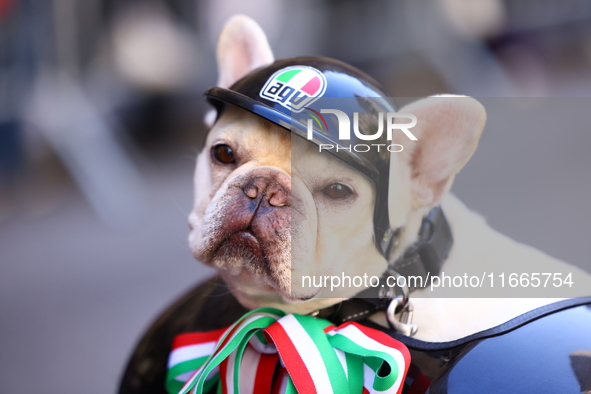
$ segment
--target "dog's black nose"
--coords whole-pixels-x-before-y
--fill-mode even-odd
[[[260,198],[264,200],[260,202],[266,202],[270,206],[278,207],[289,206],[290,204],[290,197],[289,192],[286,187],[279,183],[277,180],[270,177],[256,177],[249,180],[242,188],[245,195],[251,199],[255,200]]]

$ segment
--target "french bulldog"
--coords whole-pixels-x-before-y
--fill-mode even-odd
[[[266,120],[244,110],[229,106],[214,123],[215,113],[206,117],[212,126],[196,164],[194,205],[189,217],[189,244],[196,259],[217,269],[239,302],[249,310],[264,306],[278,307],[288,313],[308,314],[354,296],[360,288],[345,289],[336,297],[316,288],[304,287],[299,279],[303,275],[321,275],[332,272],[346,272],[350,275],[381,276],[388,266],[388,261],[375,245],[373,220],[376,188],[371,180],[333,155],[319,153],[315,145]],[[485,108],[475,99],[449,100],[447,96],[435,96],[419,100],[404,107],[399,112],[415,115],[420,120],[412,131],[418,141],[404,146],[404,151],[391,156],[389,198],[396,200],[395,211],[390,213],[392,225],[401,228],[397,246],[389,260],[393,261],[416,241],[423,217],[436,205],[441,205],[453,232],[454,244],[442,269],[449,275],[460,275],[475,262],[496,272],[511,272],[520,261],[535,261],[539,272],[570,272],[580,281],[589,281],[588,274],[498,233],[449,192],[454,177],[474,153],[486,120]],[[426,289],[413,292],[414,322],[419,328],[416,337],[428,341],[446,341],[455,339],[495,326],[536,307],[549,303],[551,299],[447,298],[436,289],[428,294]],[[226,88],[253,69],[273,63],[274,58],[264,33],[254,21],[244,16],[236,16],[226,24],[219,39],[217,53],[219,77],[218,86]],[[387,324],[383,312],[372,317],[377,323]]]

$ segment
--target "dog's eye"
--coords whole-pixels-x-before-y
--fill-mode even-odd
[[[344,185],[339,183],[334,183],[323,189],[322,193],[331,199],[340,200],[344,199],[350,196],[352,193],[351,189]]]
[[[232,164],[236,162],[232,148],[225,144],[219,144],[212,148],[214,158],[218,161],[224,164]]]

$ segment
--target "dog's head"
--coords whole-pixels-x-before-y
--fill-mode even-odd
[[[412,131],[419,141],[403,141],[403,152],[391,154],[389,166],[388,211],[391,228],[400,228],[398,245],[388,257],[376,247],[374,228],[374,211],[378,190],[374,181],[333,155],[319,152],[318,146],[259,116],[230,105],[225,108],[209,132],[204,148],[198,157],[195,178],[195,204],[189,218],[190,230],[189,242],[194,255],[197,259],[218,269],[239,301],[246,307],[275,306],[291,313],[306,313],[355,295],[361,288],[342,289],[329,295],[322,287],[303,287],[302,276],[323,277],[329,275],[380,276],[391,261],[416,239],[422,216],[432,207],[438,204],[451,185],[453,178],[473,153],[484,124],[484,110],[475,100],[468,98],[430,97],[406,106],[400,112],[414,114],[419,121]],[[253,21],[245,17],[235,17],[224,27],[218,46],[219,86],[226,88],[255,68],[273,63],[273,56],[263,32]]]

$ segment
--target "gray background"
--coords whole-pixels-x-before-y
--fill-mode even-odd
[[[591,12],[580,2],[528,2],[476,1],[466,17],[449,0],[432,3],[417,1],[336,2],[232,1],[158,1],[154,15],[165,16],[172,27],[183,31],[194,53],[177,61],[192,67],[181,84],[174,85],[166,71],[158,77],[165,85],[133,80],[122,69],[112,44],[122,39],[124,50],[133,50],[125,39],[111,37],[113,23],[125,15],[144,15],[146,1],[52,1],[45,2],[21,1],[4,19],[2,48],[0,81],[10,94],[1,96],[0,126],[22,120],[21,144],[3,154],[21,149],[20,168],[0,167],[10,175],[0,185],[0,393],[21,393],[40,390],[49,393],[113,393],[130,351],[146,326],[179,295],[211,273],[192,259],[186,243],[186,217],[191,208],[193,160],[204,134],[200,121],[205,109],[200,93],[215,82],[214,41],[226,16],[243,11],[255,17],[270,34],[270,42],[279,57],[308,54],[332,56],[351,63],[373,75],[396,96],[414,97],[443,92],[463,93],[479,97],[564,96],[587,97],[590,86]],[[589,270],[590,171],[589,99],[481,99],[489,109],[489,120],[475,156],[458,176],[452,190],[501,232]],[[174,97],[164,123],[147,122],[162,135],[150,143],[133,133],[134,123],[104,121],[139,112],[141,117],[155,113],[143,100],[161,96]],[[47,67],[66,72],[92,105],[85,107],[67,83],[51,88],[36,82]],[[76,99],[56,110],[51,106],[58,91]],[[113,141],[76,139],[92,129],[99,135],[114,135]],[[487,20],[491,5],[501,9],[498,19]],[[34,104],[39,96],[52,98],[37,110]],[[59,132],[67,129],[72,132],[67,139]],[[10,140],[0,140],[0,147],[9,146]],[[135,26],[133,17],[122,25]],[[88,115],[80,121],[74,118],[81,113]],[[471,20],[488,29],[475,28]]]

